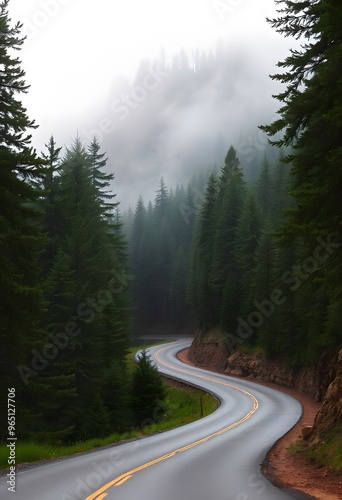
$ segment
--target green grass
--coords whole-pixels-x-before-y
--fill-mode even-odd
[[[328,431],[324,434],[322,442],[314,446],[310,446],[304,441],[290,446],[289,449],[293,454],[301,454],[309,461],[328,468],[332,471],[342,473],[342,426]]]
[[[218,403],[217,399],[209,394],[192,387],[185,386],[181,388],[167,385],[167,394],[165,402],[164,415],[160,415],[160,421],[144,427],[143,429],[133,429],[122,434],[114,433],[106,438],[102,439],[94,439],[67,446],[55,446],[47,444],[39,444],[31,442],[22,442],[18,441],[16,445],[16,463],[18,464],[64,457],[92,450],[92,449],[117,443],[124,440],[142,437],[166,430],[189,423],[198,419],[211,413],[218,407]],[[0,469],[7,468],[8,448],[4,445],[0,445]],[[143,347],[133,347],[127,355],[128,370],[134,370],[134,365],[133,356],[135,352]],[[201,415],[201,406],[203,410],[203,415]]]

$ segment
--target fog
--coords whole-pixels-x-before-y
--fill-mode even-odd
[[[233,144],[248,175],[252,176],[256,158],[263,154],[268,139],[258,130],[258,125],[267,123],[275,117],[277,105],[272,97],[275,87],[268,75],[272,63],[259,55],[267,51],[268,45],[266,41],[251,46],[247,43],[218,43],[212,51],[187,53],[183,51],[179,53],[168,63],[161,55],[157,60],[142,62],[132,85],[124,81],[117,81],[107,96],[103,105],[88,122],[88,126],[79,130],[80,137],[88,143],[94,135],[98,138],[109,157],[108,168],[116,177],[115,188],[125,210],[130,203],[134,206],[140,193],[146,201],[153,198],[161,177],[171,186],[187,182],[195,170],[214,165],[221,166],[229,146]]]
[[[108,157],[108,170],[115,174],[114,190],[123,210],[134,204],[140,194],[147,200],[152,199],[162,176],[170,187],[187,181],[195,170],[215,164],[221,167],[226,152],[231,144],[235,146],[248,175],[253,175],[256,156],[262,154],[267,140],[256,127],[273,119],[279,104],[271,96],[279,90],[268,76],[277,72],[276,64],[286,56],[293,42],[279,36],[266,23],[265,16],[273,17],[276,12],[274,1],[232,0],[180,0],[167,4],[154,0],[119,2],[80,0],[10,0],[10,12],[14,22],[23,21],[23,33],[27,38],[20,55],[30,89],[23,101],[30,116],[40,127],[33,132],[33,146],[40,152],[53,133],[58,146],[68,147],[77,134],[86,144],[96,135]]]

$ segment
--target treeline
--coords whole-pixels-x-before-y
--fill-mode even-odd
[[[223,297],[224,293],[228,298],[228,285],[235,293],[236,301],[240,301],[243,293],[239,290],[241,278],[237,265],[237,260],[250,274],[255,249],[263,231],[271,232],[282,221],[282,211],[288,200],[288,179],[281,161],[268,160],[266,154],[257,167],[260,177],[256,183],[247,182],[233,146],[226,155],[226,164],[219,175],[216,167],[208,168],[195,175],[186,187],[176,185],[175,189],[167,187],[162,178],[154,200],[146,206],[142,198],[138,200],[134,211],[124,215],[125,229],[129,242],[135,322],[135,331],[139,333],[157,330],[161,325],[163,333],[168,330],[179,331],[189,329],[193,332],[193,326],[196,321],[201,329],[208,330],[213,327],[228,324],[226,319],[221,321],[223,301],[228,312],[231,306]],[[240,242],[236,248],[235,235],[239,234]],[[232,306],[233,315],[237,311],[235,302]],[[227,281],[228,268],[232,274]],[[248,310],[249,305],[245,304],[244,309]]]
[[[43,230],[46,240],[40,259],[41,277],[45,310],[42,317],[41,325],[44,335],[39,344],[36,365],[42,367],[42,373],[35,383],[40,397],[43,391],[52,390],[51,398],[47,398],[39,405],[45,425],[45,432],[60,433],[64,438],[75,439],[104,435],[125,425],[127,412],[125,355],[129,340],[130,322],[129,286],[124,238],[121,233],[120,214],[109,185],[114,175],[104,173],[106,159],[95,139],[86,150],[77,138],[60,162],[59,151],[51,138],[45,158],[46,166],[41,169],[41,194],[38,205],[43,215]],[[25,382],[31,376],[36,376],[33,358],[28,372],[24,366],[18,368]],[[39,431],[44,433],[44,426],[40,421]]]
[[[163,397],[155,370],[145,357],[133,377],[127,371],[126,353],[130,344],[132,307],[126,241],[123,235],[119,206],[111,189],[113,175],[105,172],[107,159],[96,139],[85,147],[78,137],[63,155],[52,136],[40,157],[31,146],[30,130],[36,126],[29,118],[18,97],[28,89],[19,60],[12,55],[21,48],[20,24],[11,27],[7,9],[8,0],[0,3],[0,193],[0,336],[1,342],[0,375],[0,401],[1,441],[8,439],[8,432],[20,439],[60,443],[105,436],[114,431],[123,431],[142,424],[140,417],[148,418],[153,399]],[[7,397],[9,393],[16,406],[16,423],[7,421]],[[159,393],[148,394],[149,400],[144,404],[145,388],[151,385],[153,379]]]
[[[334,235],[317,235],[308,242],[305,234],[298,233],[290,242],[286,229],[290,215],[296,210],[296,203],[292,195],[292,177],[281,153],[276,161],[265,156],[258,167],[256,182],[247,182],[236,151],[232,145],[228,151],[219,174],[212,172],[205,187],[202,179],[194,178],[185,190],[182,186],[170,191],[162,179],[154,201],[146,206],[140,197],[134,212],[127,219],[131,229],[129,246],[133,279],[133,298],[136,332],[144,332],[190,331],[193,326],[204,336],[214,330],[221,331],[231,352],[241,346],[262,350],[270,357],[284,359],[294,367],[317,361],[323,349],[336,349],[341,343],[340,331],[331,327],[336,319],[336,306],[330,297],[331,271],[338,257],[339,244]]]
[[[271,136],[284,132],[284,136],[274,144],[284,148],[287,156],[265,155],[251,181],[244,178],[244,168],[234,147],[229,148],[220,171],[195,177],[186,188],[168,189],[162,179],[153,204],[145,205],[141,197],[123,229],[116,196],[110,191],[114,176],[105,173],[107,159],[96,139],[86,146],[77,138],[62,156],[52,136],[41,156],[32,149],[29,131],[35,127],[17,97],[28,90],[19,61],[12,54],[21,48],[20,25],[10,27],[6,0],[0,3],[0,333],[2,352],[0,360],[0,422],[7,422],[7,391],[15,389],[18,414],[16,436],[62,442],[100,436],[138,424],[143,386],[138,374],[132,380],[126,370],[125,358],[134,314],[134,333],[178,331],[196,327],[203,336],[214,330],[221,330],[231,351],[242,345],[254,349],[263,349],[269,357],[285,358],[293,367],[316,362],[322,352],[342,347],[341,322],[341,136],[341,71],[341,9],[330,2],[309,2],[303,14],[302,5],[284,1],[286,16],[272,22],[278,31],[294,35],[325,33],[316,41],[279,65],[293,70],[274,77],[289,86],[286,92],[277,96],[284,104],[278,121],[263,129]],[[143,359],[140,373],[145,373],[146,363]],[[129,250],[124,234],[129,233]]]
[[[28,245],[35,245],[35,256],[39,266],[29,285],[28,274],[13,276],[13,270],[7,267],[2,268],[2,279],[7,281],[6,311],[2,314],[2,329],[11,334],[9,348],[2,362],[4,367],[2,381],[5,387],[16,386],[20,416],[17,432],[23,437],[33,436],[37,439],[71,441],[105,435],[114,430],[127,429],[131,403],[125,359],[130,340],[131,312],[125,239],[122,234],[119,210],[109,187],[113,175],[104,173],[106,159],[95,139],[86,150],[78,138],[62,157],[52,137],[43,156],[38,174],[29,175],[29,179],[19,181],[34,199],[18,200],[24,213],[28,210],[26,225],[28,231],[34,229],[35,236],[25,234],[21,258],[25,257]],[[17,240],[6,241],[13,252],[18,252]],[[19,226],[12,228],[12,237],[23,231],[23,220]],[[7,258],[14,266],[16,257],[15,253]],[[26,257],[26,265],[35,266]],[[12,198],[17,194],[12,190]]]
[[[318,238],[312,242],[311,251],[302,254],[304,236],[298,234],[295,242],[282,244],[280,233],[286,220],[286,213],[295,207],[289,192],[291,180],[288,171],[281,158],[272,165],[265,156],[257,182],[253,184],[246,183],[235,149],[231,147],[228,152],[220,176],[216,179],[213,175],[209,180],[194,242],[189,282],[188,295],[197,319],[199,329],[204,335],[214,329],[220,329],[224,335],[228,349],[232,351],[243,345],[263,349],[269,357],[281,358],[296,366],[317,361],[323,347],[335,347],[339,340],[337,332],[328,331],[325,324],[328,302],[325,286],[319,286],[323,281],[329,261],[334,259],[335,243],[329,239]],[[320,300],[315,300],[316,293]]]
[[[285,90],[276,96],[281,103],[278,119],[268,126],[261,127],[272,139],[273,145],[285,149],[286,155],[278,164],[265,158],[256,184],[246,183],[236,150],[232,147],[228,152],[219,177],[210,176],[204,202],[198,217],[193,243],[182,268],[186,270],[179,281],[195,315],[199,331],[204,335],[216,328],[223,332],[230,351],[241,345],[264,349],[268,356],[285,358],[293,366],[317,362],[321,353],[328,350],[335,352],[342,344],[341,327],[341,198],[341,101],[341,32],[342,8],[333,1],[295,2],[280,0],[279,17],[268,21],[279,34],[309,40],[300,49],[291,51],[290,55],[277,65],[284,71],[271,77],[285,85]],[[167,296],[171,305],[171,261],[164,260],[164,291],[159,298],[164,304]],[[163,238],[175,238],[169,216],[169,233],[163,228]],[[156,245],[150,240],[152,248],[149,253],[150,262],[154,262]],[[140,290],[148,291],[150,280],[140,282]],[[147,219],[152,220],[156,208],[150,207]],[[156,232],[163,227],[155,222]]]
[[[136,334],[153,333],[153,326],[163,326],[163,334],[169,329],[174,332],[183,329],[192,323],[190,310],[186,300],[187,278],[192,241],[197,216],[203,201],[203,194],[207,176],[203,172],[194,176],[187,187],[177,186],[175,190],[167,188],[163,179],[161,179],[159,188],[156,192],[154,203],[150,202],[146,208],[142,197],[138,200],[134,213],[125,215],[126,230],[130,244],[130,265],[133,277],[132,285],[135,325],[134,330]]]

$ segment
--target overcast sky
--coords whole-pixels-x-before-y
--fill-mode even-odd
[[[10,0],[9,10],[12,20],[24,22],[23,32],[28,38],[20,55],[27,81],[31,86],[29,93],[23,100],[30,117],[35,119],[40,128],[34,132],[33,145],[40,151],[53,132],[58,145],[69,145],[71,140],[84,126],[96,129],[99,125],[99,111],[110,101],[109,97],[118,81],[132,84],[141,60],[148,58],[157,58],[163,50],[168,60],[183,48],[189,52],[199,49],[213,49],[219,38],[232,46],[232,51],[242,51],[241,66],[255,68],[255,78],[244,82],[245,92],[257,93],[258,85],[263,88],[268,74],[276,71],[275,63],[287,55],[289,46],[293,46],[293,41],[283,39],[268,26],[264,18],[276,15],[274,0],[175,0],[168,2],[161,0],[95,0]],[[270,94],[265,106],[270,108],[272,99]]]

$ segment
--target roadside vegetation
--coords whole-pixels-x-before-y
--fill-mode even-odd
[[[332,0],[277,0],[279,17],[268,21],[278,34],[308,41],[299,49],[293,49],[271,78],[286,87],[275,96],[280,106],[275,122],[260,127],[270,139],[270,145],[256,154],[250,169],[241,142],[230,146],[219,167],[210,167],[206,175],[199,170],[187,186],[168,187],[162,178],[153,203],[138,199],[136,207],[123,217],[114,190],[116,186],[109,159],[96,137],[85,145],[78,136],[64,151],[51,135],[40,155],[33,147],[31,134],[38,124],[31,120],[20,99],[30,90],[18,55],[25,41],[20,23],[13,25],[8,12],[9,0],[0,0],[0,183],[1,195],[0,218],[0,422],[11,422],[0,434],[0,465],[6,465],[8,431],[17,441],[17,462],[62,456],[158,431],[193,420],[206,413],[205,404],[207,397],[192,389],[166,388],[144,360],[137,372],[125,359],[133,332],[170,328],[173,332],[197,328],[204,337],[220,329],[230,353],[239,348],[263,350],[268,358],[283,361],[295,369],[317,365],[322,355],[333,355],[341,349],[342,261],[342,119],[342,64],[342,4]],[[311,459],[341,467],[341,430],[323,437],[320,448],[310,449]],[[196,77],[203,79],[199,64],[196,71],[181,64],[180,75],[189,74],[189,89]],[[340,414],[336,411],[334,425],[340,430]],[[230,144],[230,137],[222,134],[224,148]],[[15,414],[8,419],[9,402],[12,412],[15,398]]]
[[[123,433],[113,433],[105,438],[99,438],[83,441],[68,445],[27,442],[17,442],[16,451],[17,464],[27,463],[64,457],[93,450],[93,449],[116,444],[126,440],[139,438],[189,423],[212,413],[217,408],[219,403],[215,397],[198,389],[187,386],[177,387],[171,382],[164,380],[165,399],[155,409],[154,417],[142,427],[138,426]],[[132,357],[141,347],[130,348],[126,360],[128,372],[133,373],[136,367]],[[0,469],[7,469],[8,449],[4,443],[0,448]]]
[[[338,427],[325,432],[325,433],[322,437],[322,441],[316,445],[311,445],[304,441],[295,444],[289,447],[289,450],[294,454],[298,454],[303,456],[310,462],[326,468],[337,473],[342,473],[342,427]]]

